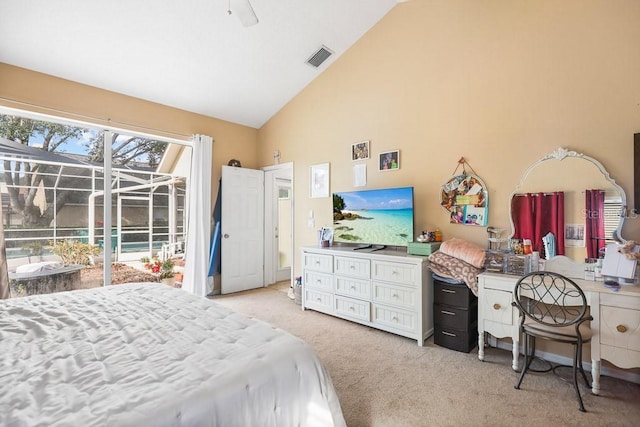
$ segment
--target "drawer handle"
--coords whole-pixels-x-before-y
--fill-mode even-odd
[[[392,316],[392,321],[397,322],[398,322],[399,318],[398,320],[398,317],[394,316],[393,318]]]
[[[457,292],[455,290],[445,289],[441,289],[442,292],[454,294]]]
[[[315,263],[316,265],[320,265],[320,261],[318,260],[316,260]]]
[[[354,268],[355,270],[355,266],[354,265],[350,265],[350,267],[349,268],[353,270]]]
[[[621,333],[625,333],[627,331],[627,327],[626,327],[623,325],[618,325],[616,328],[617,331]]]
[[[456,336],[455,334],[444,331],[442,331],[442,334],[445,335],[453,337],[457,337]]]
[[[393,275],[397,275],[400,273],[398,271],[394,270],[392,272]]]
[[[349,306],[349,310],[351,311],[355,311],[355,308],[353,306]]]
[[[501,305],[497,303],[496,302],[493,306],[493,307],[495,310],[499,310],[501,309]]]
[[[456,313],[444,310],[441,310],[442,315],[443,314],[455,316],[456,314]]]
[[[350,288],[351,290],[355,290],[356,289],[354,285],[351,285]]]
[[[317,302],[321,302],[321,298],[319,297],[317,297],[316,300]]]
[[[392,298],[399,298],[399,295],[398,294],[394,294],[393,293]]]
[[[317,279],[316,283],[318,284],[322,284],[322,283],[321,279]]]

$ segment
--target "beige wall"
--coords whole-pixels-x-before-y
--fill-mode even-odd
[[[110,118],[114,127],[118,127],[181,139],[186,139],[193,134],[203,134],[212,136],[214,140],[213,152],[212,197],[216,196],[221,172],[221,165],[226,164],[232,158],[239,159],[245,167],[258,168],[257,151],[257,130],[247,127],[107,91],[0,63],[0,105],[94,123],[107,125]]]
[[[315,210],[316,226],[331,225],[331,199],[309,199],[309,165],[331,162],[331,191],[353,190],[350,145],[358,141],[371,140],[371,153],[400,148],[400,171],[378,172],[375,158],[367,161],[367,189],[411,185],[415,187],[416,231],[439,227],[446,238],[461,237],[486,247],[486,228],[449,224],[449,215],[440,205],[440,186],[451,176],[462,156],[484,181],[489,191],[489,225],[508,228],[508,198],[524,170],[538,159],[562,146],[597,158],[625,190],[630,206],[633,201],[633,134],[640,132],[640,2],[632,0],[547,0],[525,1],[501,0],[417,0],[397,5],[386,17],[259,130],[260,166],[271,164],[273,151],[281,150],[282,162],[294,161],[295,173],[296,246],[315,244],[316,230],[307,226],[308,210]],[[640,239],[640,219],[627,220],[622,233],[626,239]]]

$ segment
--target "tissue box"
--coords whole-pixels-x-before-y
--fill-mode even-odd
[[[442,242],[409,242],[407,248],[407,254],[420,255],[427,256],[438,250]]]

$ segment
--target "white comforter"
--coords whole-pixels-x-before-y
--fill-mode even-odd
[[[345,425],[337,397],[330,379],[314,350],[298,338],[258,320],[247,318],[204,298],[195,297],[184,291],[157,284],[126,284],[104,288],[33,296],[0,301],[0,426],[318,426]]]

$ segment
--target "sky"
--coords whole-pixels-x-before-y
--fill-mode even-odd
[[[345,203],[345,210],[380,209],[407,209],[413,207],[413,187],[404,187],[400,188],[368,190],[336,193],[342,197]]]
[[[87,155],[88,151],[86,145],[97,133],[96,131],[86,130],[80,139],[70,139],[64,144],[59,147],[55,152],[62,153],[66,153]],[[41,148],[43,143],[44,136],[41,134],[33,134],[29,140],[29,145],[33,147]]]

